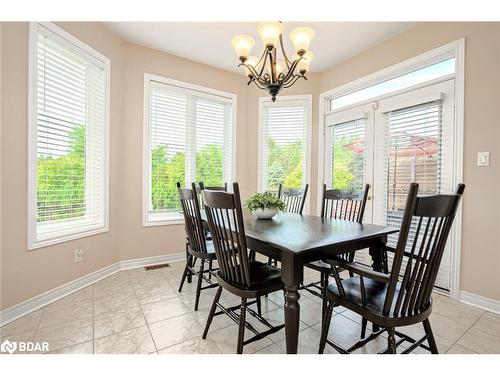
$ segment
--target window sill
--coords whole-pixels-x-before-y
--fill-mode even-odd
[[[104,227],[91,230],[87,230],[84,232],[75,233],[66,235],[62,237],[55,238],[37,241],[32,243],[28,243],[28,251],[34,250],[66,242],[78,239],[109,232],[109,226]]]
[[[165,219],[167,220],[162,220],[145,222],[143,223],[143,227],[152,227],[161,226],[180,225],[184,225],[184,220],[172,219],[171,220]]]

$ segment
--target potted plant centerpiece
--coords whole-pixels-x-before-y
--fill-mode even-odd
[[[257,193],[252,196],[246,200],[244,204],[246,208],[250,209],[255,216],[259,219],[270,219],[275,216],[277,212],[286,210],[286,206],[284,202],[276,196],[270,192],[265,192],[263,193]]]

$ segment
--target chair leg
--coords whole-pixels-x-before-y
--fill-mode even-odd
[[[200,259],[200,267],[198,277],[195,302],[194,310],[197,311],[198,309],[199,302],[201,291],[202,282],[203,278],[204,267],[205,261],[202,259]]]
[[[367,319],[363,317],[362,320],[361,337],[360,335],[361,339],[364,339],[366,335],[367,323]]]
[[[244,333],[245,327],[246,310],[247,300],[246,298],[242,298],[240,313],[239,322],[238,342],[237,345],[237,354],[242,354],[243,352]]]
[[[322,272],[322,278],[321,282],[322,288],[322,319],[324,319],[327,307],[327,300],[326,296],[328,285],[328,278],[329,278],[328,274],[323,274]]]
[[[393,327],[389,327],[387,328],[388,338],[388,354],[396,354],[396,349],[395,332],[395,328]]]
[[[202,339],[206,339],[210,326],[212,322],[217,305],[218,302],[220,298],[222,290],[221,286],[218,287],[218,288],[211,307],[204,331],[202,337]]]
[[[332,313],[333,313],[334,303],[332,302],[328,302],[327,308],[325,314],[323,318],[319,345],[318,354],[323,354],[327,339],[331,321]]]
[[[191,261],[192,263],[192,257],[189,255],[188,250],[188,245],[187,241],[185,245],[186,257],[186,263],[188,266],[192,266]],[[187,277],[187,282],[190,283],[192,282],[192,276],[191,272],[188,272]]]
[[[190,260],[192,256],[190,255],[189,255],[187,260],[186,263],[181,280],[180,286],[179,287],[178,292],[181,292],[183,287],[183,285],[187,276],[191,274],[190,270],[189,269]]]
[[[425,332],[428,336],[428,343],[432,354],[439,354],[436,342],[434,338],[430,323],[428,319],[427,319],[423,321],[423,324]]]
[[[213,259],[210,259],[209,262],[209,271],[211,271],[212,271],[213,265]],[[210,281],[212,277],[212,273],[210,272],[209,272],[208,278],[209,278]]]
[[[257,297],[256,301],[257,307],[257,311],[259,316],[263,316],[262,315],[261,300],[260,297],[261,296]]]

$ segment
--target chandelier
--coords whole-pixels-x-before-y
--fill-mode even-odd
[[[245,73],[249,80],[247,84],[249,85],[253,82],[260,88],[268,91],[274,102],[281,89],[290,87],[300,78],[307,80],[305,75],[309,69],[310,63],[315,56],[309,49],[310,43],[315,34],[314,30],[308,27],[299,27],[292,30],[289,34],[289,38],[292,42],[295,49],[295,53],[292,59],[289,59],[285,51],[283,39],[283,24],[280,22],[263,22],[257,27],[257,31],[261,38],[265,47],[261,57],[251,56],[250,52],[256,41],[252,37],[245,35],[237,35],[232,38],[231,43],[237,54],[240,64],[237,66],[243,66]],[[280,61],[278,54],[280,48],[281,59]]]

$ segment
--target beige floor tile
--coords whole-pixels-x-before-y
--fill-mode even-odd
[[[500,338],[500,315],[488,312],[483,315],[477,322],[474,327],[482,331]]]
[[[276,326],[280,325],[284,323],[284,309],[277,309],[263,314],[263,316],[271,325]],[[285,337],[285,328],[282,329],[268,336],[267,337],[276,343],[284,339]],[[260,332],[263,332],[269,329],[267,326],[260,322],[255,318],[251,318],[247,320]],[[299,330],[304,330],[310,327],[302,321],[300,321]]]
[[[126,271],[132,282],[134,278],[139,278],[160,277],[164,278],[167,273],[172,271],[171,267],[162,268],[151,270],[146,271],[144,267],[139,267],[141,268],[130,269]]]
[[[65,348],[54,351],[49,352],[48,354],[93,354],[93,347],[94,345],[93,341],[89,341],[82,343],[78,344]]]
[[[459,344],[455,344],[448,350],[446,354],[477,354],[477,353]]]
[[[190,314],[186,314],[156,323],[152,324],[149,326],[153,339],[158,350],[174,345],[193,338],[200,337],[202,333],[202,328],[195,318]]]
[[[32,340],[38,327],[42,317],[43,310],[41,309],[36,311],[14,321],[0,328],[0,336],[2,340],[6,339],[18,341],[27,341]]]
[[[61,302],[61,300],[49,305],[46,307],[40,324],[40,328],[56,324],[61,324],[65,322],[72,322],[72,321],[92,318],[93,314],[93,303],[92,299],[85,299],[85,300],[69,302]]]
[[[157,352],[149,331],[147,327],[141,327],[113,335],[94,340],[94,354],[147,354],[153,352]]]
[[[214,332],[209,332],[209,337],[217,346],[222,353],[227,354],[236,354],[237,348],[238,326],[234,325]],[[243,353],[250,354],[255,352],[274,343],[267,337],[260,340],[255,341],[249,344],[244,346]],[[251,331],[245,329],[245,334],[244,339],[246,340],[250,338],[254,335]]]
[[[124,292],[116,292],[104,298],[98,298],[94,300],[94,315],[100,315],[106,313],[110,313],[127,309],[129,309],[140,306],[135,293],[133,290],[127,290]]]
[[[457,343],[465,347],[478,353],[487,354],[500,354],[500,338],[497,337],[484,332],[474,327],[465,334]]]
[[[319,346],[320,334],[317,330],[310,328],[304,330],[299,332],[298,351],[299,354],[317,354]],[[334,349],[327,345],[325,348],[324,354],[338,354]],[[286,344],[285,340],[281,340],[276,344],[281,350],[286,351]]]
[[[438,348],[438,352],[441,354],[445,353],[453,346],[454,342],[438,335],[434,334],[434,337]],[[424,348],[420,347],[415,349],[412,353],[415,354],[431,354],[429,351]],[[427,341],[425,344],[428,345]],[[411,344],[407,344],[408,346]]]
[[[150,302],[155,302],[171,298],[177,297],[176,293],[171,287],[168,283],[162,285],[158,285],[147,287],[135,287],[135,291],[138,299],[141,304],[152,303]]]
[[[79,301],[91,301],[93,297],[93,287],[91,286],[87,286],[89,287],[84,288],[65,297],[64,297],[48,306],[64,305],[62,304],[73,303]]]
[[[470,327],[483,315],[484,315],[484,311],[474,307],[461,303],[452,300],[448,297],[435,293],[433,295],[433,310],[432,314],[433,316],[437,314],[445,318],[449,319],[454,320]]]
[[[316,302],[311,299],[302,299],[298,302],[300,302],[300,320],[307,324],[307,325],[312,326],[322,321],[322,308],[321,304]]]
[[[337,344],[346,349],[351,346],[359,340],[361,331],[361,326],[353,321],[345,317],[341,314],[337,314],[332,317],[328,335],[328,338]],[[319,334],[321,331],[321,323],[320,323],[313,326],[312,328],[316,330]],[[366,334],[370,334],[369,328]]]
[[[188,314],[190,311],[179,298],[175,297],[168,299],[164,300],[141,305],[142,310],[144,314],[146,321],[149,324],[181,315]]]
[[[208,289],[201,291],[198,308],[200,309],[208,307],[211,307],[216,292],[216,288]],[[195,300],[195,294],[180,294],[179,296],[185,305],[190,309],[194,310]]]
[[[439,314],[433,314],[429,318],[430,323],[434,334],[440,336],[453,342],[457,341],[463,335],[471,328],[474,323],[467,320],[468,323],[464,323],[455,319],[446,318]]]
[[[93,291],[95,299],[103,298],[107,298],[117,293],[133,293],[132,283],[128,275],[124,272],[119,272],[109,277],[94,284]]]
[[[158,354],[219,354],[221,353],[215,344],[209,339],[196,338],[196,339],[189,340],[169,347],[159,351]]]
[[[52,351],[64,348],[80,343],[92,340],[93,336],[93,319],[91,318],[84,319],[70,322],[65,322],[58,324],[49,325],[44,327],[40,327],[33,340],[38,342],[45,341],[49,343],[49,351]]]
[[[210,328],[210,332],[211,332],[237,324],[225,314],[220,314],[222,315],[215,316],[212,321]],[[205,328],[205,327],[210,309],[205,307],[204,309],[192,312],[193,315],[202,327]],[[221,310],[217,309],[216,312]]]
[[[94,318],[94,339],[110,335],[147,325],[140,307],[137,306],[129,309],[97,315]]]

